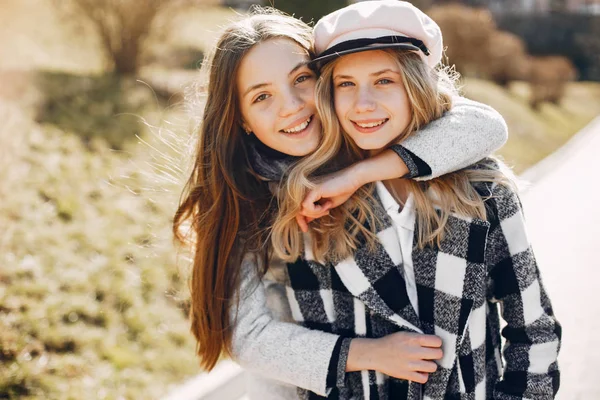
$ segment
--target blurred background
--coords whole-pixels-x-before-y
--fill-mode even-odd
[[[159,399],[199,372],[193,341],[187,322],[187,256],[172,245],[170,223],[185,176],[193,124],[201,111],[201,104],[184,103],[184,91],[202,80],[200,62],[224,24],[244,14],[255,1],[239,0],[0,0],[0,399]],[[420,0],[412,2],[433,17],[443,29],[448,60],[461,73],[464,96],[492,105],[504,116],[509,127],[509,141],[499,152],[519,174],[557,150],[600,113],[600,0],[487,0],[443,1]],[[277,0],[269,4],[309,22],[347,4],[346,0]],[[202,91],[200,84],[188,90]]]

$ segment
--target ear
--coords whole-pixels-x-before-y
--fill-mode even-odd
[[[242,120],[241,125],[244,130],[248,135],[252,133],[252,131],[249,126],[244,120],[243,122]]]

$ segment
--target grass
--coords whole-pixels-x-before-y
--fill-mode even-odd
[[[138,118],[155,105],[151,90],[138,82],[134,78],[120,77],[112,74],[96,75],[81,75],[44,71],[39,71],[36,76],[36,85],[43,94],[36,117],[38,121],[51,124],[81,137],[84,142],[88,143],[95,137],[102,137],[112,149],[122,150],[126,142],[131,141],[143,133],[145,128]],[[64,208],[65,213],[62,217],[69,218],[72,199],[61,199],[59,207]]]
[[[0,253],[0,399],[123,399],[158,398],[198,371],[193,340],[186,320],[186,262],[171,244],[170,222],[182,183],[187,134],[177,135],[187,123],[175,109],[164,112],[154,106],[153,94],[143,86],[102,75],[102,59],[93,49],[94,41],[69,25],[59,30],[61,22],[47,2],[28,0],[5,0],[0,18],[0,32],[6,43],[0,46],[0,70],[11,70],[0,91]],[[600,83],[571,83],[561,106],[545,105],[536,113],[527,107],[527,85],[515,82],[508,91],[482,80],[467,79],[464,86],[467,96],[492,105],[503,114],[509,126],[510,140],[500,152],[519,172],[556,149],[600,112]],[[171,39],[181,45],[205,48],[213,42],[220,25],[236,15],[228,9],[198,9],[179,17]],[[195,74],[160,70],[148,70],[167,87],[179,86]],[[138,115],[128,120],[114,115],[126,112]],[[154,128],[140,123],[139,116],[157,124]],[[18,99],[1,100],[5,98],[26,93]],[[175,125],[160,125],[165,118]]]
[[[194,353],[194,344],[182,308],[186,277],[176,263],[177,252],[171,244],[170,219],[177,195],[176,185],[165,181],[152,165],[155,153],[147,146],[129,142],[122,151],[114,151],[102,140],[94,137],[91,148],[79,136],[48,125],[36,124],[10,105],[1,105],[0,115],[12,114],[10,127],[2,124],[0,142],[16,150],[10,161],[12,171],[2,182],[2,190],[7,194],[0,206],[0,226],[9,227],[0,237],[0,321],[0,356],[3,367],[0,371],[0,398],[39,399],[89,398],[89,393],[97,393],[99,398],[157,398],[166,393],[170,387],[198,371]]]
[[[522,172],[528,167],[538,162],[567,142],[572,135],[580,130],[595,117],[600,115],[600,83],[590,82],[576,82],[568,84],[566,93],[559,106],[545,102],[537,112],[528,107],[529,86],[522,82],[512,83],[508,91],[490,82],[476,79],[470,78],[464,80],[464,91],[466,96],[473,99],[490,105],[500,112],[506,120],[509,130],[509,140],[499,152],[509,164],[513,166],[516,172]]]

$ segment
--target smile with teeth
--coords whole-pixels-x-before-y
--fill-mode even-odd
[[[371,128],[379,126],[386,122],[387,122],[388,119],[386,118],[379,121],[371,122],[367,123],[355,122],[353,122],[357,125],[362,128]]]
[[[297,133],[307,128],[312,119],[312,116],[307,119],[307,120],[296,126],[290,129],[283,129],[282,132],[289,133]]]

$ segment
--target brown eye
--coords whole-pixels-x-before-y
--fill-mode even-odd
[[[313,77],[311,76],[313,75],[306,74],[308,75],[302,75],[297,78],[295,82],[296,84],[301,83]]]
[[[254,101],[254,103],[260,102],[265,100],[270,97],[268,94],[260,94]]]

